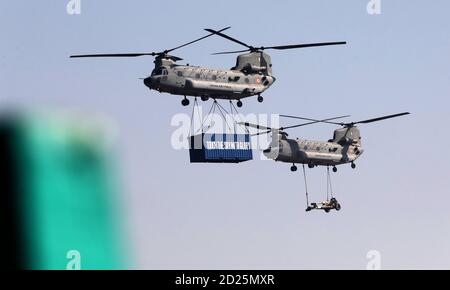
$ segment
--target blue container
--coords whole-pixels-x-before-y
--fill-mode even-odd
[[[190,137],[190,163],[238,163],[251,160],[253,159],[250,136],[249,134],[207,134],[206,133],[195,135]]]

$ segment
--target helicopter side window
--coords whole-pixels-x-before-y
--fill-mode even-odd
[[[183,76],[183,72],[182,71],[178,71],[177,74],[180,78],[181,77]]]
[[[198,73],[196,73],[195,76],[195,78],[199,79],[200,78],[200,74]]]
[[[231,75],[228,79],[228,82],[236,82],[241,78],[238,76],[231,77]]]
[[[216,75],[212,75],[212,79],[213,81],[217,80],[217,76]]]

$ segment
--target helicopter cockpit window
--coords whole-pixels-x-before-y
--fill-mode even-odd
[[[152,75],[159,75],[161,71],[161,68],[156,68],[158,69],[154,69],[152,72]]]
[[[161,68],[158,68],[154,70],[153,69],[152,75],[166,75],[168,74],[167,69],[163,68],[164,67],[159,67]]]
[[[152,72],[152,76],[157,76],[162,75],[162,72],[163,68],[161,67],[157,67],[159,68],[155,68]]]

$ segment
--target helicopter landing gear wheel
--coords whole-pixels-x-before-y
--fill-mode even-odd
[[[297,166],[294,164],[293,164],[290,169],[291,169],[292,173],[293,172],[297,171]]]
[[[182,105],[184,106],[188,106],[190,103],[190,101],[185,97],[181,102]]]
[[[334,171],[332,172],[337,172],[337,170],[336,166],[333,166],[332,170]]]
[[[238,106],[239,108],[243,106],[243,103],[239,100],[238,100],[237,104],[237,108]]]
[[[312,164],[308,164],[308,168],[312,169],[313,167],[314,169],[314,165]]]
[[[201,99],[203,101],[208,101],[209,99],[209,97],[207,96],[202,96]]]
[[[351,164],[351,168],[354,169],[356,168],[356,164],[352,162]]]
[[[258,95],[257,99],[259,103],[262,103],[264,100],[264,98],[260,95]]]

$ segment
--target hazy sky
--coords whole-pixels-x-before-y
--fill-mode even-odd
[[[32,1],[16,0],[3,2],[0,9],[0,105],[67,108],[106,113],[117,123],[120,135],[119,154],[124,187],[123,196],[135,266],[149,269],[212,268],[264,269],[343,268],[366,269],[368,250],[379,250],[383,268],[450,268],[449,154],[450,38],[449,1],[382,0],[381,15],[370,15],[365,11],[368,0],[332,1],[130,1],[82,0],[81,15],[67,15],[65,1]],[[337,213],[305,212],[305,198],[301,172],[291,173],[288,164],[257,160],[238,165],[190,164],[187,151],[174,151],[170,143],[172,132],[171,119],[175,113],[190,113],[191,108],[181,108],[180,97],[148,91],[139,78],[150,75],[153,58],[69,60],[68,56],[75,53],[160,51],[204,35],[203,27],[219,28],[232,25],[228,33],[246,42],[257,45],[267,45],[346,40],[349,45],[286,51],[270,51],[276,83],[264,94],[265,100],[261,105],[254,99],[244,100],[243,113],[284,113],[318,118],[349,114],[356,120],[410,110],[411,116],[361,126],[365,152],[357,163],[357,171],[345,164],[333,177],[333,188],[344,209]],[[211,56],[211,52],[242,47],[223,39],[212,37],[175,53],[191,64],[227,68],[235,64],[235,55]],[[326,190],[325,168],[309,170],[310,191],[314,200],[324,200]],[[291,131],[291,136],[328,140],[335,126],[315,125]]]

